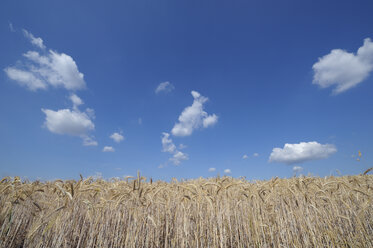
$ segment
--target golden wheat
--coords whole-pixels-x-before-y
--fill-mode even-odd
[[[367,175],[368,171],[362,175],[324,178],[312,177],[302,177],[287,179],[275,178],[271,180],[251,182],[243,178],[235,179],[229,177],[178,181],[174,179],[170,182],[148,180],[138,174],[137,178],[127,177],[123,180],[114,179],[108,181],[92,178],[66,181],[58,180],[50,182],[33,182],[23,181],[18,177],[1,179],[0,184],[0,247],[125,247],[364,247],[373,247],[373,188],[373,175]]]

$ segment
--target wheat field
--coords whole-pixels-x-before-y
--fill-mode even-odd
[[[2,179],[0,185],[0,247],[8,248],[19,247],[184,247],[373,247],[373,218],[372,195],[373,176],[366,173],[361,175],[337,177],[296,177],[288,179],[275,178],[267,181],[249,181],[243,178],[221,177],[167,182],[150,180],[143,177],[106,180],[89,178],[78,180],[39,182],[21,181],[19,177]]]

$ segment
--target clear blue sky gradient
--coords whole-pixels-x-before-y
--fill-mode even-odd
[[[292,166],[268,162],[272,149],[290,143],[316,141],[322,144],[334,144],[339,150],[329,158],[302,163],[303,172],[326,177],[338,169],[343,175],[360,173],[373,165],[373,74],[356,87],[337,95],[332,95],[332,88],[322,89],[313,83],[313,65],[321,57],[338,48],[355,53],[365,38],[373,38],[373,1],[258,1],[206,1],[194,0],[180,1],[168,0],[95,1],[1,0],[0,8],[0,176],[20,176],[32,179],[78,178],[80,173],[87,177],[100,171],[105,178],[135,174],[138,169],[143,175],[157,179],[209,177],[230,168],[234,177],[245,176],[249,179],[263,179],[292,176]],[[57,110],[70,107],[67,90],[54,88],[32,92],[9,79],[3,70],[22,59],[22,54],[34,48],[22,34],[21,29],[26,29],[37,37],[41,37],[48,48],[70,55],[75,61],[87,84],[87,89],[75,92],[85,103],[84,107],[94,108],[96,114],[94,135],[99,144],[92,147],[83,146],[80,138],[51,133],[43,125],[45,117],[42,108]],[[192,104],[192,89],[209,98],[204,111],[219,115],[219,121],[212,127],[197,130],[189,137],[171,137],[176,144],[185,144],[189,159],[176,166],[170,164],[161,170],[158,166],[166,162],[171,155],[162,152],[161,132],[170,132],[184,108]],[[172,83],[176,89],[167,94],[155,94],[156,85],[166,81]],[[126,139],[117,145],[108,137],[121,129]],[[115,147],[114,153],[103,153],[102,148],[107,145]],[[364,154],[360,162],[351,156],[359,150]],[[216,167],[216,172],[208,172],[209,167]],[[9,23],[15,28],[16,32],[10,32]],[[259,157],[253,157],[252,153],[259,153]],[[245,153],[249,159],[241,159]]]

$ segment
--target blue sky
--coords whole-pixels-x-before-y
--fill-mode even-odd
[[[20,176],[32,179],[78,178],[80,173],[86,176],[102,173],[105,178],[135,175],[138,170],[144,175],[158,179],[207,177],[226,174],[236,177],[245,176],[249,179],[268,179],[276,176],[289,178],[294,172],[324,176],[335,174],[338,169],[343,175],[360,173],[373,165],[373,54],[372,1],[270,1],[87,1],[33,1],[3,0],[0,5],[0,176]]]

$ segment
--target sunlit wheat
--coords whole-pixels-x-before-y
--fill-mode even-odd
[[[370,169],[360,175],[339,177],[296,177],[289,179],[275,178],[271,180],[251,182],[241,178],[236,179],[229,177],[187,180],[166,182],[149,180],[139,174],[137,178],[127,177],[123,180],[114,179],[106,181],[99,178],[92,178],[66,181],[58,180],[50,182],[32,182],[22,181],[19,177],[11,178],[3,178],[0,182],[0,247],[8,248],[19,247],[192,247],[373,247],[373,176],[368,174]]]

